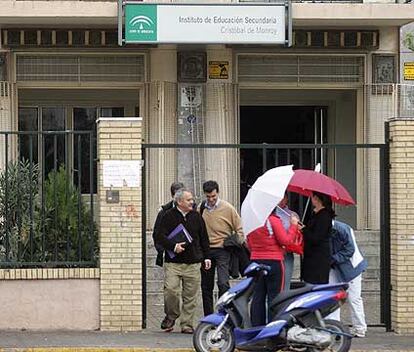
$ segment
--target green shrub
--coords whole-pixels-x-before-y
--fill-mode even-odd
[[[91,212],[85,205],[80,194],[62,165],[57,171],[51,171],[41,188],[39,169],[37,164],[31,164],[26,160],[10,162],[7,168],[0,175],[0,262],[7,262],[17,266],[27,263],[39,263],[39,266],[47,265],[48,262],[72,262],[64,264],[73,266],[80,261],[89,261],[96,262],[98,255],[98,236],[96,224],[91,217]]]
[[[90,210],[86,207],[78,190],[73,184],[71,179],[62,165],[57,171],[50,172],[45,183],[45,213],[48,220],[45,224],[45,232],[48,238],[47,255],[47,260],[60,261],[92,261],[96,259],[98,248],[98,238],[96,225],[91,216]]]
[[[10,162],[0,175],[0,260],[15,261],[22,259],[27,255],[27,250],[30,243],[30,234],[35,232],[37,219],[38,189],[39,169],[37,165],[25,160]]]

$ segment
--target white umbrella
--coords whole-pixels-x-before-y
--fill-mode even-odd
[[[292,169],[293,165],[287,165],[270,169],[257,179],[248,193],[241,207],[241,214],[243,230],[246,236],[257,228],[261,227],[265,224],[266,220],[272,211],[283,198],[286,189],[294,173]]]

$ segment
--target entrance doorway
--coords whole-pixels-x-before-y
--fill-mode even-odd
[[[240,144],[247,144],[320,144],[327,143],[327,116],[328,108],[323,106],[240,106]],[[246,196],[248,189],[263,172],[273,167],[289,164],[293,164],[295,168],[302,168],[313,169],[317,163],[321,163],[322,170],[326,168],[326,158],[323,151],[314,149],[300,150],[288,146],[275,149],[269,149],[264,153],[262,149],[241,149],[241,201]]]

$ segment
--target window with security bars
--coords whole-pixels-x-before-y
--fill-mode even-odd
[[[238,58],[238,76],[239,82],[248,82],[252,81],[261,82],[309,83],[339,83],[364,84],[364,58],[361,56],[338,56],[294,55],[255,55],[241,54]]]
[[[0,83],[1,85],[1,81],[6,81],[7,79],[7,67],[6,54],[4,54],[0,53]]]
[[[124,107],[118,107],[86,108],[82,107],[73,109],[73,125],[75,131],[92,131],[91,140],[90,142],[89,138],[79,138],[74,141],[73,153],[74,169],[74,180],[75,184],[80,184],[80,186],[82,193],[89,193],[90,189],[90,178],[91,172],[89,162],[90,158],[94,158],[97,154],[97,130],[96,121],[98,117],[124,117]],[[97,170],[96,163],[93,161],[93,175],[95,175],[93,181],[93,192],[97,193]],[[91,151],[90,144],[92,142],[92,149]],[[92,151],[93,155],[89,155]]]
[[[52,171],[64,166],[72,171],[74,185],[79,186],[82,193],[90,193],[92,184],[94,194],[97,190],[97,176],[96,159],[97,146],[96,121],[98,117],[124,117],[124,107],[76,107],[69,109],[62,107],[20,107],[18,121],[19,132],[36,132],[63,131],[67,130],[67,126],[73,126],[73,134],[46,134],[42,136],[34,134],[20,134],[18,143],[20,159],[30,160],[34,163],[39,163],[45,177]],[[79,134],[80,131],[91,131],[91,134]],[[91,171],[94,175],[91,181]]]
[[[17,57],[17,81],[55,81],[78,82],[95,82],[99,81],[124,82],[143,82],[145,78],[144,55],[127,56],[109,55],[19,55]]]
[[[23,134],[19,136],[19,148],[20,158],[26,160],[30,160],[35,163],[41,163],[45,174],[46,175],[53,170],[55,162],[58,166],[65,163],[65,139],[63,135],[50,136],[46,135],[41,141],[38,136],[33,134]],[[45,107],[41,108],[35,107],[24,107],[19,109],[19,131],[26,132],[49,131],[61,131],[65,130],[65,109],[61,107]]]

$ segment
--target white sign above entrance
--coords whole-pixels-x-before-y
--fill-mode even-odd
[[[291,20],[289,2],[283,3],[249,4],[250,5],[222,4],[213,5],[205,4],[176,4],[172,5],[166,4],[137,3],[127,1],[125,5],[125,43],[192,43],[255,44],[287,44],[289,28]]]

